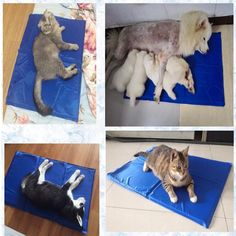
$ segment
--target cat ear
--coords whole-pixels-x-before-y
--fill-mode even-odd
[[[171,152],[171,162],[175,160],[178,156],[177,150],[175,149],[174,148]]]
[[[189,146],[186,147],[188,148],[185,148],[182,152],[182,153],[186,158],[188,156]]]

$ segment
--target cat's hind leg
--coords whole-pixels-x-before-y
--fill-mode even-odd
[[[146,161],[145,161],[143,166],[143,170],[144,172],[148,172],[150,169],[148,166]]]
[[[56,74],[64,79],[66,79],[70,78],[74,75],[78,73],[78,69],[77,69],[75,64],[73,64],[66,68],[63,63],[59,60],[57,62],[57,67]]]

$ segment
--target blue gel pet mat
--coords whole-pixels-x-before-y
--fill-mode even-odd
[[[193,76],[195,89],[195,94],[192,94],[182,85],[177,84],[173,90],[176,95],[177,99],[176,100],[172,100],[163,89],[160,100],[164,102],[176,103],[183,104],[204,105],[213,106],[225,106],[224,95],[223,66],[222,59],[221,33],[213,33],[209,41],[209,51],[204,55],[196,51],[195,54],[186,58],[185,59],[189,65]],[[140,97],[136,99],[140,100],[147,100],[154,101],[154,96],[155,86],[152,81],[148,79],[145,85],[145,93]],[[124,98],[128,98],[125,94]]]
[[[14,157],[5,178],[5,204],[19,209],[30,213],[37,216],[45,218],[72,229],[82,231],[78,224],[73,223],[58,214],[54,211],[47,210],[39,208],[34,205],[22,194],[21,189],[21,182],[24,177],[28,174],[36,170],[39,166],[46,158],[18,151],[14,154]],[[65,162],[49,159],[55,164],[47,170],[45,179],[57,185],[62,186],[69,178],[73,174],[75,170],[79,169],[85,177],[81,182],[78,187],[73,190],[73,195],[76,200],[79,197],[84,197],[86,201],[85,206],[85,211],[83,219],[83,226],[82,233],[87,233],[88,227],[88,223],[90,207],[92,195],[93,185],[94,181],[95,169],[88,168],[71,164]]]
[[[190,219],[207,228],[208,228],[210,224],[225,184],[231,168],[231,164],[223,162],[211,160],[194,156],[189,156],[189,171],[195,183],[195,192],[198,198],[197,204],[190,202],[186,188],[175,188],[175,191],[178,197],[178,203],[173,203],[171,202],[168,195],[163,188],[160,180],[153,175],[152,171],[147,172],[143,172],[143,165],[146,158],[140,156],[135,159],[127,163],[113,172],[108,173],[108,178],[127,189],[137,193],[148,199],[165,207],[177,213]]]
[[[56,79],[52,80],[43,81],[42,86],[42,98],[45,104],[50,106],[54,109],[52,115],[77,122],[78,118],[80,101],[80,95],[82,72],[83,51],[85,30],[85,21],[81,20],[77,20],[65,19],[57,16],[56,18],[61,26],[65,26],[65,29],[62,33],[62,37],[65,42],[71,43],[75,43],[79,45],[79,50],[75,51],[71,50],[61,51],[59,56],[66,67],[72,64],[76,64],[78,69],[78,74],[67,80],[57,77]],[[33,56],[33,45],[35,38],[39,33],[38,23],[42,16],[37,14],[29,15],[29,19],[26,28],[18,53],[6,101],[7,104],[22,108],[28,109],[33,111],[37,111],[34,101],[33,92],[36,75],[36,71]]]

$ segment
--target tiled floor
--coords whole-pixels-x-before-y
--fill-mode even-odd
[[[220,200],[209,229],[207,229],[173,212],[146,199],[139,195],[127,190],[108,180],[107,180],[106,211],[106,227],[107,231],[133,231],[137,232],[144,231],[144,232],[149,231],[163,232],[170,231],[192,231],[196,232],[201,231],[211,231],[215,232],[226,231],[233,231],[233,168],[232,168],[221,198]],[[109,172],[114,170],[133,158],[133,154],[159,144],[160,143],[124,143],[109,141],[107,143],[106,166],[106,171]],[[208,158],[211,159],[233,162],[233,146],[205,145],[190,144],[190,154]],[[186,147],[187,144],[173,143],[165,143],[165,144],[180,150]]]

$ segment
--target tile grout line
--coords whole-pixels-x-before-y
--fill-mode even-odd
[[[227,232],[229,232],[229,230],[226,218],[224,206],[222,201],[222,197],[220,198],[220,202],[222,205],[222,207],[224,215],[225,222],[226,224]]]

